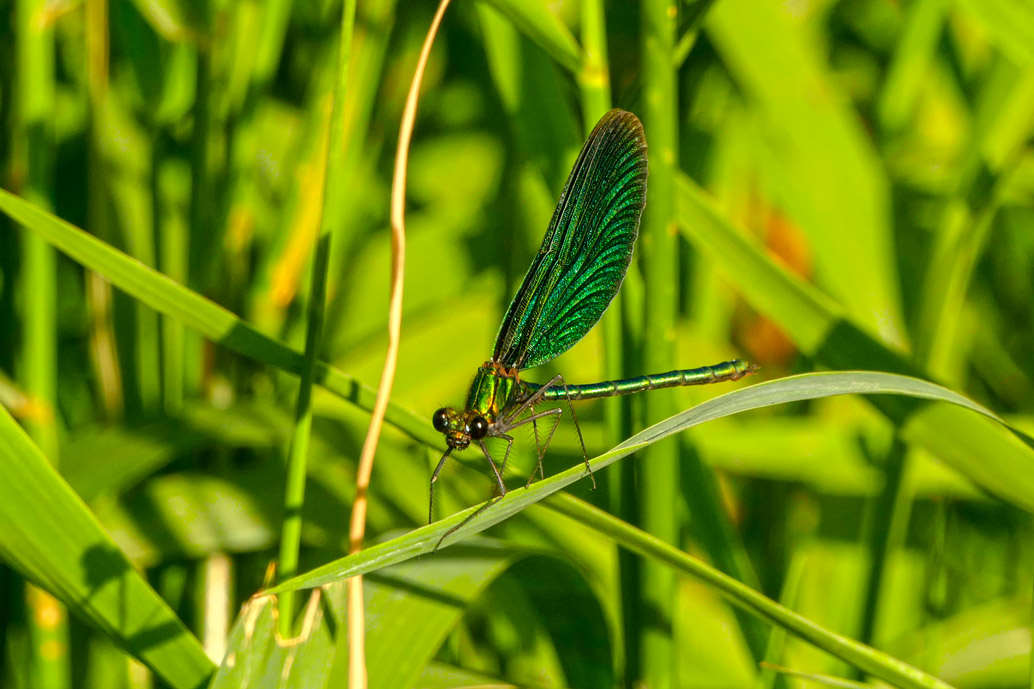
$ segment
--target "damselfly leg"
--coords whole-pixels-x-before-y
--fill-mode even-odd
[[[538,464],[536,468],[542,478],[545,478],[542,463],[545,451],[559,424],[559,420],[562,409],[557,408],[538,413],[534,413],[533,406],[543,400],[546,392],[552,388],[561,387],[565,392],[564,397],[567,401],[583,453],[583,459],[594,490],[596,484],[588,458],[583,436],[580,429],[571,399],[567,394],[567,387],[562,375],[558,374],[536,390],[499,421],[505,427],[501,429],[507,431],[551,415],[555,416],[554,424],[544,445],[538,453]],[[522,419],[517,418],[530,408],[533,413]],[[529,478],[528,485],[534,480],[534,470]],[[538,436],[536,428],[536,445],[538,450]]]

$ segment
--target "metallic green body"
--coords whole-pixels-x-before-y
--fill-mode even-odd
[[[654,389],[683,386],[708,384],[739,379],[757,371],[756,365],[739,360],[735,360],[715,365],[686,370],[676,370],[661,374],[648,375],[613,381],[607,381],[582,385],[555,386],[545,390],[541,398],[545,401],[570,400],[574,401],[631,394]],[[522,387],[532,392],[542,387],[533,383],[521,383]]]
[[[490,423],[494,422],[503,411],[516,403],[520,385],[515,375],[509,375],[497,365],[487,361],[478,370],[468,392],[465,410],[480,415]]]
[[[507,369],[492,361],[487,361],[479,368],[470,387],[466,404],[462,410],[446,408],[439,410],[440,417],[436,428],[444,434],[449,447],[457,449],[465,449],[473,439],[480,440],[478,436],[472,437],[471,430],[476,420],[486,425],[486,429],[494,429],[502,414],[509,409],[516,409],[520,402],[523,394],[527,394],[527,387],[518,380],[516,371]]]

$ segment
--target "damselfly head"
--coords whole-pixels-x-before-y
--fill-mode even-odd
[[[435,430],[444,434],[448,447],[460,450],[467,448],[472,440],[480,440],[487,436],[489,428],[489,423],[483,416],[471,411],[462,412],[449,408],[440,408],[432,415],[432,424]]]

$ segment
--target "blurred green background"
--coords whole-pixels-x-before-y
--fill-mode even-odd
[[[651,187],[640,247],[621,294],[598,328],[567,354],[525,376],[542,383],[560,371],[571,384],[746,358],[761,365],[761,380],[821,369],[877,369],[925,375],[1004,415],[1015,428],[1034,428],[1034,5],[1024,0],[703,0],[670,4],[556,0],[454,0],[427,65],[409,165],[404,321],[393,399],[410,423],[389,416],[373,472],[368,541],[424,523],[430,472],[445,446],[428,433],[435,408],[461,405],[475,368],[489,356],[498,324],[543,235],[567,173],[592,123],[612,105],[641,115],[650,147]],[[241,604],[268,580],[283,520],[285,467],[298,388],[291,366],[257,362],[248,336],[203,337],[189,320],[163,315],[50,246],[55,241],[4,200],[0,239],[0,399],[146,580],[110,594],[144,618],[167,620],[167,636],[132,635],[116,603],[104,609],[89,557],[46,536],[51,502],[37,503],[13,477],[3,489],[0,523],[26,540],[1,545],[0,676],[2,687],[200,687],[226,650],[243,658],[272,627],[230,630]],[[0,9],[0,186],[220,304],[257,330],[300,351],[304,344],[311,258],[317,231],[341,9],[337,2],[12,0]],[[910,434],[907,417],[870,400],[839,397],[778,407],[704,425],[600,473],[596,492],[583,480],[573,493],[700,556],[817,623],[875,646],[961,688],[1030,685],[1032,537],[1029,448],[1016,440],[1014,457],[966,425],[941,418]],[[698,582],[654,577],[651,566],[575,520],[535,506],[487,532],[480,546],[416,560],[367,580],[370,686],[770,687],[802,684],[758,665],[763,660],[801,670],[859,679],[856,669],[741,613]],[[327,191],[334,223],[322,358],[358,381],[377,384],[385,351],[391,249],[387,205],[401,108],[435,4],[416,0],[359,0],[345,102],[343,182]],[[317,391],[303,525],[302,569],[342,556],[369,405]],[[725,390],[701,388],[652,392],[654,401],[589,402],[576,409],[590,458],[655,421]],[[325,661],[342,629],[280,681],[278,653],[245,681],[224,668],[223,686],[343,686],[343,663]],[[472,451],[447,465],[439,482],[439,517],[485,500],[494,485],[480,458]],[[545,458],[547,476],[582,461],[577,436],[566,414]],[[46,582],[51,570],[32,563],[37,549],[67,566],[69,612],[23,580]],[[511,486],[535,465],[532,431],[521,429]],[[8,428],[8,458],[34,456]],[[114,556],[98,560],[128,580],[136,575]]]

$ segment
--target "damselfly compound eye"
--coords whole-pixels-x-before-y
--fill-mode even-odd
[[[477,440],[481,440],[487,435],[488,429],[488,423],[482,416],[477,416],[470,422],[469,429],[469,433],[472,439]]]
[[[444,408],[440,408],[432,415],[432,424],[435,430],[443,433],[447,430],[449,418],[447,410]]]

